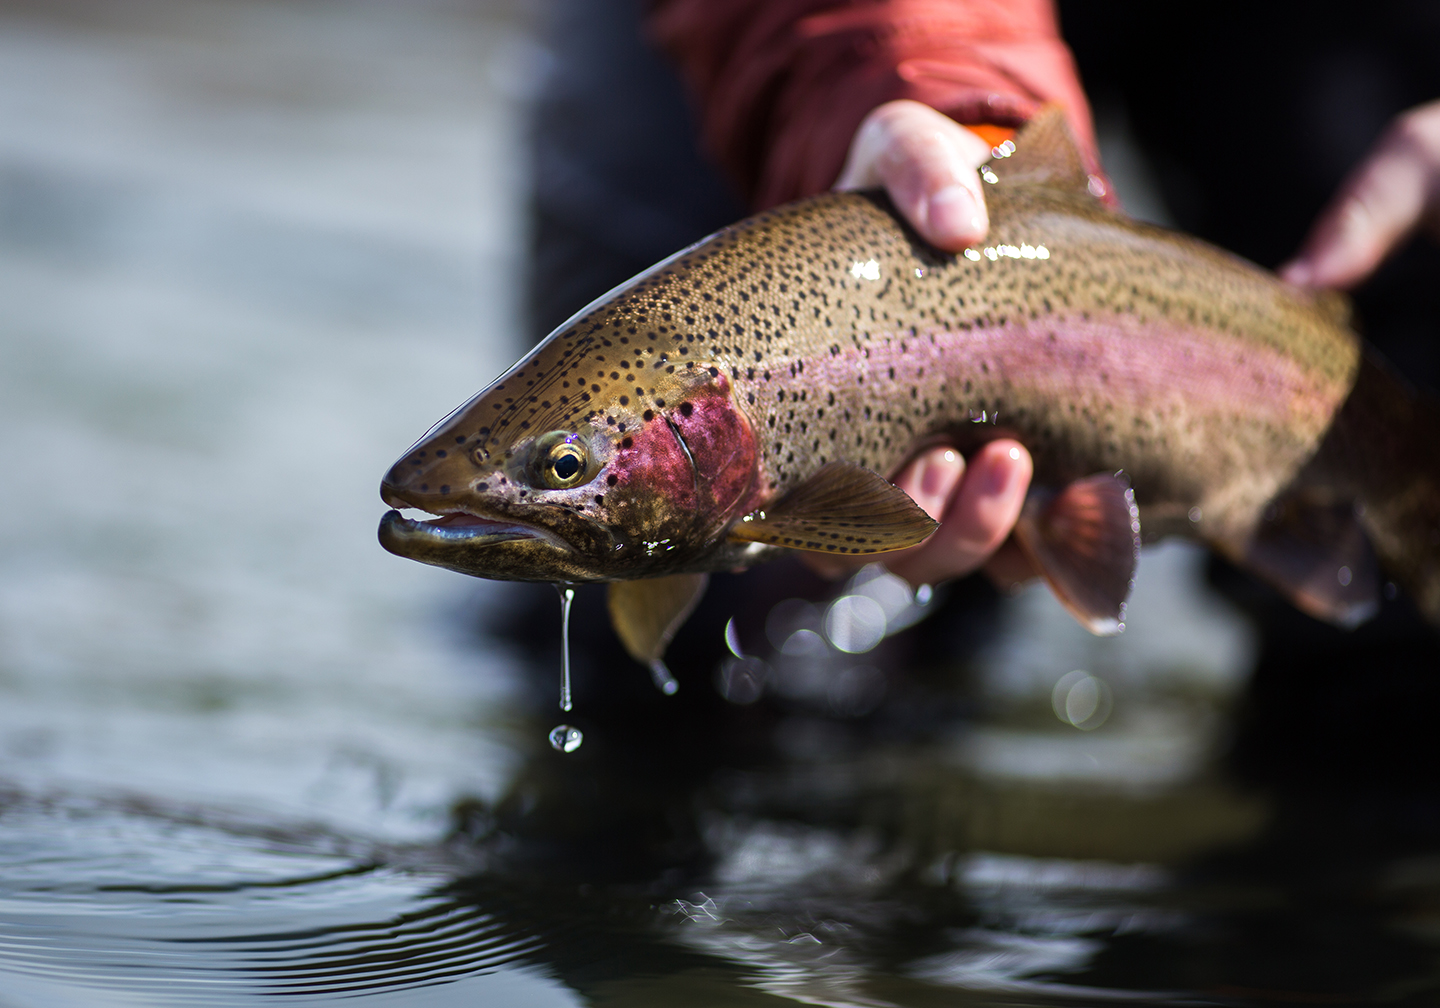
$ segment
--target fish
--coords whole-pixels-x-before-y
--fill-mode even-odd
[[[1058,108],[1046,108],[982,165],[991,223],[986,242],[949,254],[926,244],[880,192],[830,192],[754,215],[668,258],[579,312],[495,381],[427,432],[383,477],[380,543],[392,553],[477,577],[562,583],[609,582],[609,613],[628,651],[653,669],[714,571],[739,570],[795,550],[870,560],[926,540],[937,524],[889,480],[918,452],[942,443],[968,453],[999,437],[1018,438],[1034,457],[1034,480],[1012,539],[1078,621],[1099,635],[1121,631],[1141,542],[1178,534],[1202,542],[1275,586],[1307,614],[1353,626],[1377,610],[1382,568],[1434,623],[1440,615],[1440,413],[1355,334],[1343,295],[1309,292],[1204,241],[1133,219],[1105,200],[1103,182],[1088,173]],[[410,519],[398,509],[419,509],[437,518]]]

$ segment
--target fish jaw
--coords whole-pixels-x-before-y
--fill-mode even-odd
[[[532,525],[488,519],[461,513],[451,513],[432,520],[416,521],[391,510],[382,517],[378,535],[381,546],[395,555],[477,577],[504,580],[588,581],[583,567],[576,564],[578,553],[547,530]]]

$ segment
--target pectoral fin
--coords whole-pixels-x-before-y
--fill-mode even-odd
[[[1311,616],[1346,627],[1353,627],[1372,617],[1378,609],[1380,572],[1374,551],[1350,504],[1309,503],[1297,495],[1276,502],[1244,551],[1247,566],[1286,595],[1297,608]]]
[[[1034,567],[1039,570],[1060,602],[1090,631],[1098,635],[1114,635],[1124,630],[1125,603],[1132,588],[1140,544],[1139,514],[1127,479],[1121,474],[1103,473],[1077,480],[1053,495],[1037,488],[1029,494],[1014,536]]]
[[[708,582],[707,574],[681,574],[658,578],[612,582],[608,588],[608,607],[614,629],[630,655],[650,670],[658,688],[667,694],[673,694],[679,687],[662,661],[665,649],[698,603]]]
[[[836,554],[861,555],[881,553],[908,547],[922,542],[939,526],[906,494],[874,472],[852,463],[834,462],[826,465],[772,506],[746,516],[730,530],[730,539]]]

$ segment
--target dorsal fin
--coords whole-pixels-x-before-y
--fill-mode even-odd
[[[1043,107],[1013,138],[1014,152],[1005,157],[998,157],[988,162],[987,167],[998,179],[1000,184],[1015,182],[1044,185],[1103,197],[1105,191],[1094,192],[1079,149],[1068,126],[1063,108],[1051,102]]]

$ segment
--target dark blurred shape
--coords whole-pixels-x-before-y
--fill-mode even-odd
[[[745,209],[699,152],[694,123],[675,73],[641,37],[639,0],[555,0],[549,37],[552,60],[534,112],[534,238],[530,300],[533,337],[538,340],[596,297],[668,255],[745,216]]]
[[[1084,83],[1097,102],[1119,101],[1154,172],[1177,226],[1270,268],[1295,254],[1316,215],[1397,114],[1440,96],[1440,8],[1424,0],[1385,0],[1363,4],[1225,0],[1185,10],[1139,0],[1059,1],[1064,33],[1074,50]],[[1440,251],[1429,241],[1414,242],[1354,295],[1363,333],[1412,381],[1433,391],[1440,388]]]

